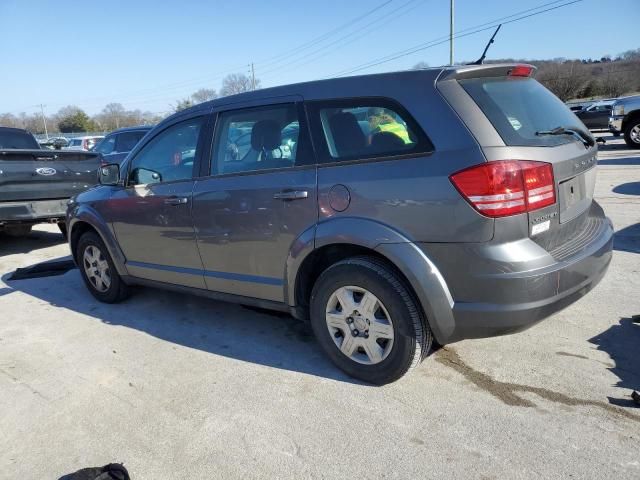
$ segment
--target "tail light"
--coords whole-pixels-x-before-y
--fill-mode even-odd
[[[494,217],[502,217],[527,212],[552,205],[556,202],[554,181],[552,165],[544,162],[507,160],[484,163],[458,172],[450,176],[450,180],[467,201],[478,211],[485,216]]]

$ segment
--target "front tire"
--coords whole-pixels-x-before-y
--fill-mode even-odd
[[[624,139],[626,144],[631,148],[640,149],[640,118],[635,118],[626,125],[624,132]]]
[[[334,264],[321,274],[313,288],[310,305],[312,327],[322,349],[338,367],[354,378],[370,383],[380,385],[392,382],[400,378],[417,365],[427,355],[433,340],[432,334],[427,322],[423,318],[418,304],[400,276],[384,262],[372,257],[354,257]]]
[[[77,245],[75,255],[77,263],[83,279],[87,287],[93,296],[100,301],[106,303],[117,303],[127,298],[129,294],[129,290],[127,286],[122,280],[116,269],[112,259],[102,239],[95,232],[87,232],[82,235],[79,240]]]

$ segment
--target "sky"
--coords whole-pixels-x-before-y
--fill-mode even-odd
[[[163,113],[179,100],[202,88],[220,89],[222,78],[229,73],[248,73],[251,62],[264,87],[330,77],[429,42],[446,39],[449,31],[449,0],[280,0],[204,1],[114,0],[107,2],[0,0],[0,112],[33,113],[44,103],[47,115],[66,105],[76,105],[95,115],[109,102],[120,102],[127,108]],[[616,10],[604,9],[605,0],[585,0],[503,26],[487,58],[598,58],[640,47],[637,29],[640,19],[639,0],[609,0]],[[525,12],[510,19],[563,4],[572,0],[455,0],[455,31],[463,33],[490,26],[499,18]],[[406,69],[422,61],[433,67],[449,63],[449,44],[445,42],[356,72],[360,74]],[[473,61],[479,57],[493,29],[455,39],[455,61]]]

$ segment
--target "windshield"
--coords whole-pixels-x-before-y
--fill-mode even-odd
[[[0,129],[0,148],[9,149],[39,149],[40,147],[34,137],[29,133],[17,130],[6,130]]]
[[[459,81],[461,85],[478,105],[499,133],[506,145],[513,146],[553,146],[577,140],[571,136],[540,136],[535,133],[560,127],[571,128],[586,131],[585,126],[564,103],[538,82],[530,78],[499,78],[478,78]]]

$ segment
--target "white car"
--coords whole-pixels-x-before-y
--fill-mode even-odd
[[[69,144],[63,149],[68,150],[78,150],[87,151],[91,150],[94,146],[104,138],[104,136],[82,136],[69,139]]]

